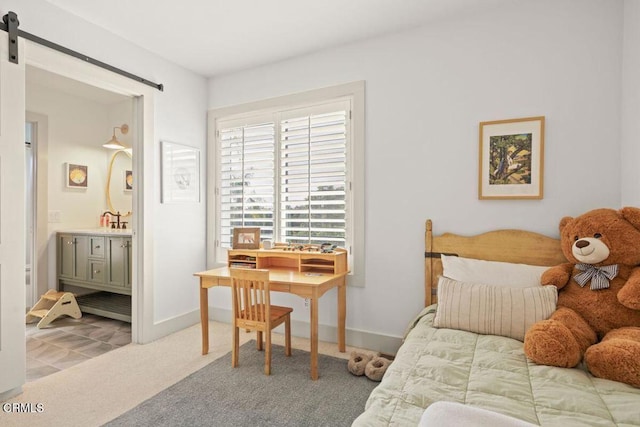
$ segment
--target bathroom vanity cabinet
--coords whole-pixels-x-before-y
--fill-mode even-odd
[[[131,241],[131,231],[66,231],[57,233],[57,268],[58,290],[74,292],[82,311],[131,322],[131,299],[132,287],[131,272],[132,258]]]

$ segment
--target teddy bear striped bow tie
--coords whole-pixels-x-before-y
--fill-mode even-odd
[[[609,288],[609,281],[617,276],[618,272],[618,264],[600,267],[597,267],[590,264],[580,263],[575,267],[583,272],[574,276],[575,281],[582,287],[591,279],[591,283],[590,290],[597,290]]]

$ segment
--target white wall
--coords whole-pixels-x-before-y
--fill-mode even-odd
[[[110,185],[110,196],[113,212],[119,212],[124,215],[132,211],[132,191],[125,191],[125,179],[124,170],[133,170],[132,159],[123,152],[114,151],[108,150],[107,170],[114,155]],[[113,135],[113,126],[121,127],[124,123],[128,125],[129,129],[127,134],[122,134],[121,131],[116,129],[116,135],[119,141],[128,147],[133,147],[133,136],[137,133],[136,124],[133,115],[133,102],[129,99],[109,106],[109,123],[110,127],[107,132],[105,142]],[[126,221],[128,229],[133,225],[132,216],[122,217],[122,221]],[[106,203],[104,211],[110,208]]]
[[[640,168],[638,168],[638,159],[640,159],[640,143],[639,139],[640,131],[640,3],[636,0],[624,0],[624,40],[623,44],[622,95],[622,176],[621,184],[622,192],[622,205],[640,206]]]
[[[205,203],[186,205],[164,205],[160,203],[159,172],[159,140],[166,139],[190,145],[202,150],[201,160],[205,159],[207,88],[206,79],[167,61],[117,36],[61,10],[44,0],[0,0],[0,13],[17,12],[20,23],[20,29],[70,48],[155,82],[164,84],[164,92],[157,92],[154,96],[154,119],[155,123],[154,162],[145,166],[154,172],[156,186],[149,190],[154,192],[153,203],[145,208],[153,212],[153,222],[145,232],[147,236],[152,236],[152,251],[148,255],[153,264],[153,275],[147,279],[152,282],[153,292],[149,294],[153,300],[153,318],[158,327],[153,327],[148,337],[153,338],[197,321],[198,295],[197,281],[192,274],[205,268]],[[204,196],[205,167],[201,167],[201,183]]]
[[[434,219],[434,233],[453,230],[462,233],[475,233],[499,227],[522,228],[557,236],[557,226],[562,215],[576,215],[595,207],[620,206],[620,121],[622,41],[622,2],[597,0],[540,0],[515,3],[507,7],[441,22],[391,36],[361,42],[209,80],[209,108],[217,108],[357,80],[366,80],[366,287],[348,289],[347,328],[398,336],[423,304],[423,238],[425,218]],[[477,197],[478,161],[478,124],[482,121],[532,116],[546,115],[544,199],[537,201],[480,201]],[[336,325],[334,295],[326,295],[321,303],[320,324]],[[300,301],[292,300],[294,319],[308,320],[308,312]],[[210,305],[227,309],[225,297],[216,289]]]

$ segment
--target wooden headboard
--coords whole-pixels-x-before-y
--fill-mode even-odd
[[[438,236],[433,235],[432,222],[429,218],[426,222],[425,239],[425,307],[437,302],[437,288],[438,278],[442,273],[441,254],[450,255],[455,255],[467,258],[544,266],[551,266],[568,262],[561,251],[560,240],[536,233],[522,230],[496,230],[473,236],[462,236],[450,233],[445,233]]]

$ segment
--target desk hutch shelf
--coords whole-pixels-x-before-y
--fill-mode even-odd
[[[275,268],[280,268],[293,269],[300,272],[319,273],[329,273],[334,274],[348,272],[347,259],[347,253],[345,249],[338,248],[330,253],[314,252],[295,250],[295,251],[279,249],[233,250],[228,250],[228,266],[238,268],[256,268],[260,269]]]

